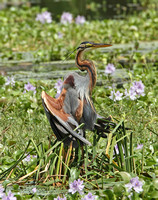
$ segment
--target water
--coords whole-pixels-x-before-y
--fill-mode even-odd
[[[30,1],[30,6],[40,6],[41,8],[46,7],[52,14],[53,19],[58,20],[61,15],[64,11],[72,13],[75,16],[79,15],[83,15],[85,16],[87,20],[97,19],[118,18],[124,18],[126,14],[132,14],[136,12],[138,12],[143,9],[141,5],[138,3],[133,3],[133,0],[127,0],[129,1],[123,0],[92,0],[94,1],[83,0],[77,1],[79,0],[32,0],[28,1],[28,5]],[[16,6],[20,7],[25,2],[19,1],[21,0],[10,1],[8,0],[2,3],[0,1],[0,9],[3,9],[7,7]]]
[[[79,0],[81,1],[75,0],[48,0],[41,0],[38,4],[42,7],[47,7],[50,12],[52,13],[53,17],[57,20],[59,15],[61,15],[64,11],[69,12],[76,16],[79,15],[84,15],[88,20],[95,19],[115,18],[120,18],[124,17],[125,14],[127,14],[142,10],[142,7],[137,3],[133,4],[133,0],[128,1],[124,0],[120,0],[118,3],[118,0],[99,0],[91,1]]]
[[[7,75],[12,76],[14,76],[16,80],[22,81],[26,81],[30,79],[45,80],[51,80],[60,78],[64,77],[65,74],[72,71],[77,70],[77,68],[74,60],[66,61],[54,61],[45,63],[35,64],[33,60],[27,58],[32,58],[32,56],[24,56],[26,59],[18,61],[15,60],[11,61],[0,62],[0,71],[4,71]],[[131,44],[118,44],[114,45],[108,49],[104,48],[100,50],[104,53],[118,49],[123,49],[125,53],[121,55],[122,57],[120,61],[117,61],[121,63],[126,62],[126,61],[123,56],[130,55],[131,55],[133,51],[139,52],[139,53],[143,54],[151,52],[156,49],[158,49],[158,41],[155,41],[151,42],[142,42],[139,44],[139,48],[137,50],[133,50],[135,45]],[[120,69],[118,70],[117,70],[113,77],[115,81],[120,81],[121,77],[121,73],[125,80],[129,79],[128,78],[128,74],[126,70],[127,69]],[[101,70],[97,69],[98,76],[104,73],[104,70]],[[101,79],[97,81],[99,82],[103,81]],[[27,52],[27,54],[31,53],[33,52]]]

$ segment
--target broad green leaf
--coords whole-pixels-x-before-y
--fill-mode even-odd
[[[128,173],[126,172],[119,172],[119,173],[124,181],[126,182],[124,183],[128,183],[130,181],[131,177],[132,176]]]

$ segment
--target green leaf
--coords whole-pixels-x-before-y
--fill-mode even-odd
[[[153,182],[154,187],[157,189],[158,189],[158,179],[154,179]]]
[[[112,190],[106,190],[102,192],[104,193],[103,194],[107,195],[109,199],[110,200],[114,200],[114,194]]]
[[[151,198],[157,199],[158,197],[158,191],[153,191],[151,194]]]
[[[9,180],[5,180],[2,184],[4,188],[12,181]]]
[[[118,183],[118,184],[113,187],[114,193],[118,196],[122,196],[124,191],[124,189],[123,185]]]
[[[5,82],[5,80],[3,76],[0,76],[0,85],[3,85]]]
[[[19,189],[19,185],[18,184],[14,184],[13,187],[14,190],[18,190]]]
[[[70,183],[77,179],[78,179],[78,178],[80,174],[80,170],[74,167],[72,167],[70,171],[70,175],[69,182]]]
[[[119,173],[121,176],[124,182],[127,183],[130,181],[131,177],[131,175],[129,173],[125,172],[119,172]]]

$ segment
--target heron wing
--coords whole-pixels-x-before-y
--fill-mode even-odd
[[[43,104],[47,117],[54,132],[57,137],[57,139],[61,140],[65,138],[65,136],[70,136],[66,139],[66,143],[64,140],[64,143],[69,144],[71,140],[76,141],[76,139],[78,139],[82,142],[86,144],[90,145],[92,144],[81,135],[79,135],[76,131],[72,130],[78,126],[78,124],[76,120],[75,120],[71,114],[68,114],[64,112],[62,103],[65,100],[63,99],[59,99],[64,97],[65,96],[61,94],[60,97],[58,100],[51,97],[43,91],[42,94],[42,100]]]
[[[94,107],[92,101],[89,100],[88,102],[87,99],[84,99],[83,104],[83,112],[81,120],[82,121],[80,122],[85,124],[84,128],[86,129],[93,130],[94,128],[94,124],[96,121],[96,119],[97,115]]]
[[[74,86],[78,95],[78,96],[82,101],[84,98],[88,98],[89,96],[89,78],[88,74],[84,76],[82,76],[75,72],[74,72],[70,74],[68,74],[64,77],[65,81],[69,76],[73,76],[74,80]]]
[[[78,98],[82,103],[82,111],[80,119],[80,123],[84,123],[85,124],[84,129],[94,130],[94,124],[96,121],[97,115],[92,101],[89,95],[89,80],[90,82],[89,76],[88,74],[84,76],[79,75],[79,74],[75,72],[70,74],[69,74],[65,76],[65,81],[71,76],[73,76],[74,87]]]

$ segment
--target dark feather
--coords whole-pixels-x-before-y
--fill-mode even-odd
[[[80,142],[82,144],[80,145],[85,144],[91,145],[91,143],[82,136],[77,133],[77,132],[73,130],[68,122],[66,122],[64,123],[59,117],[55,116],[52,115],[47,108],[45,104],[43,98],[42,100],[43,106],[52,129],[58,140],[63,140],[64,138],[64,141],[63,141],[65,145],[69,145],[72,140],[73,142],[73,147],[75,147],[76,148],[79,144],[77,140],[77,138]]]

